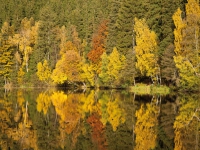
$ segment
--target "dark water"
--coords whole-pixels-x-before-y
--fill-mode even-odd
[[[94,91],[90,90],[82,92],[80,91],[61,90],[49,89],[50,90],[39,89],[35,90],[31,89],[17,89],[6,93],[1,89],[0,96],[0,149],[5,150],[11,149],[14,150],[65,150],[150,150],[154,149],[159,150],[196,150],[200,149],[200,141],[199,137],[200,131],[200,96],[197,94],[176,94],[164,96],[158,95],[135,95],[126,91],[117,91],[113,90],[105,91]]]

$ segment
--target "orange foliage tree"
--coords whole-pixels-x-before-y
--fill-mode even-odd
[[[102,55],[105,51],[105,42],[107,35],[107,20],[105,20],[101,22],[98,28],[97,33],[94,34],[92,41],[92,49],[88,54],[87,56],[91,63],[90,66],[93,66],[91,67],[95,69],[92,70],[93,77],[94,75],[93,81],[95,86],[97,84],[98,74],[100,73],[101,65],[101,57]]]
[[[98,29],[97,33],[93,36],[92,43],[92,49],[88,54],[88,56],[87,54],[89,60],[93,62],[92,63],[98,64],[99,63],[101,59],[101,55],[102,55],[104,51],[105,53],[105,40],[107,36],[107,22],[108,22],[107,20],[103,20],[99,26]]]
[[[56,67],[53,71],[52,76],[51,75],[52,80],[56,83],[61,83],[61,84],[65,82],[65,81],[72,82],[80,81],[81,59],[81,58],[77,51],[73,50],[67,50],[62,56],[60,60],[57,62]]]
[[[96,113],[95,113],[87,119],[87,121],[90,125],[92,128],[92,137],[95,143],[96,142],[98,146],[98,149],[105,150],[106,148],[107,143],[106,140],[104,132],[105,134],[105,128],[101,121],[100,120],[100,116]]]

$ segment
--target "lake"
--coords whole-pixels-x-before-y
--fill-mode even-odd
[[[10,149],[15,150],[94,150],[150,150],[154,149],[159,150],[196,150],[200,149],[200,96],[197,94],[189,94],[183,93],[167,95],[136,95],[127,91],[120,90],[88,90],[84,91],[61,89],[16,89],[5,93],[3,89],[0,92],[0,147],[4,150]]]

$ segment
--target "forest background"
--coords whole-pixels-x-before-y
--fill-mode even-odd
[[[0,86],[10,86],[33,87],[58,85],[62,86],[71,85],[78,85],[102,87],[126,87],[140,83],[161,85],[172,85],[181,89],[193,90],[198,89],[200,76],[200,66],[199,47],[200,37],[199,33],[200,23],[200,9],[198,0],[145,0],[141,1],[129,0],[28,0],[0,0],[0,25],[1,29],[0,38]]]

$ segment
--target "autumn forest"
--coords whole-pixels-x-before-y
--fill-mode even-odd
[[[129,0],[42,0],[9,0],[11,1],[0,0],[0,73],[0,87],[7,87],[12,86],[21,87],[56,86],[66,86],[71,85],[75,86],[110,87],[116,87],[125,88],[139,83],[161,85],[173,86],[177,88],[191,90],[196,90],[200,83],[200,49],[199,45],[200,41],[200,8],[198,0],[145,0],[141,1]]]

